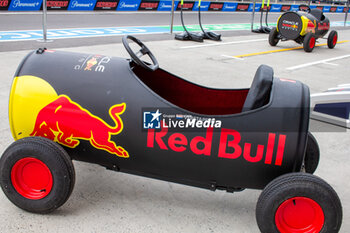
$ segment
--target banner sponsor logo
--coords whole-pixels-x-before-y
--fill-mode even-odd
[[[330,12],[336,12],[337,11],[337,7],[331,7],[330,10]]]
[[[183,11],[184,10],[188,10],[188,11],[192,10],[193,6],[194,6],[194,2],[184,2],[182,6]],[[179,1],[177,8],[177,10],[180,10],[181,8],[181,4]],[[209,5],[209,2],[208,3]]]
[[[324,6],[323,8],[323,12],[330,12],[330,8],[332,7],[329,6]]]
[[[284,5],[281,7],[281,11],[284,12],[290,11],[291,7],[291,5]]]
[[[225,2],[223,6],[222,12],[223,11],[236,11],[236,10],[238,3]]]
[[[116,10],[118,3],[118,1],[116,0],[97,0],[94,10]]]
[[[13,0],[10,5],[8,9],[10,11],[36,11],[40,9],[42,2],[42,0]]]
[[[243,4],[239,3],[237,6],[236,11],[248,11],[250,4]]]
[[[141,0],[121,0],[118,5],[117,10],[118,11],[137,11],[141,2]]]
[[[156,10],[158,7],[159,2],[157,1],[145,1],[141,2],[141,3],[138,10]]]
[[[272,4],[270,10],[268,11],[273,12],[281,12],[282,6],[281,4]]]
[[[337,6],[336,12],[341,13],[344,11],[344,7],[342,6],[338,7]]]
[[[291,5],[290,11],[299,11],[299,5]]]
[[[323,6],[317,6],[316,8],[322,11],[323,11]]]
[[[255,11],[258,12],[262,9],[261,8],[262,4],[260,3],[256,3],[255,6]],[[248,12],[252,12],[253,10],[253,4],[250,4],[248,10]]]
[[[70,4],[68,8],[68,10],[93,10],[96,3],[96,0],[71,0]]]
[[[68,9],[69,1],[70,0],[48,0],[47,3],[47,9],[50,10],[66,10]]]
[[[223,7],[224,4],[222,3],[211,2],[209,6],[209,9],[207,10],[212,11],[221,11]]]
[[[0,10],[7,10],[9,6],[9,2],[10,4],[9,0],[0,0]]]
[[[172,6],[171,8],[172,1],[162,0],[159,2],[158,9],[156,10],[161,11],[171,11]],[[177,6],[179,2],[179,1],[175,1],[174,4],[174,9],[175,11]]]
[[[211,2],[203,2],[202,0],[200,8],[201,11],[208,11],[210,3]],[[195,2],[195,3],[192,10],[194,11],[198,11],[198,2]]]

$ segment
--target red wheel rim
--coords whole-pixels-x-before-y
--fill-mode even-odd
[[[320,232],[324,224],[324,216],[323,211],[319,204],[313,200],[309,198],[303,197],[293,197],[283,202],[278,208],[276,212],[275,218],[275,222],[278,230],[282,233],[303,233],[301,232],[315,233]]]
[[[43,162],[38,159],[30,157],[26,157],[21,159],[14,164],[11,171],[11,180],[14,187],[17,192],[24,197],[35,200],[43,198],[49,194],[52,188],[53,184],[53,179],[50,170]]]
[[[314,48],[315,44],[315,38],[313,37],[311,37],[309,42],[309,46],[311,49]]]
[[[337,35],[335,34],[333,38],[333,42],[332,40],[333,46],[335,46],[337,42]]]

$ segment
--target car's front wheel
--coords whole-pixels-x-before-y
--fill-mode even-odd
[[[5,194],[9,200],[19,207],[27,211],[37,213],[48,213],[56,209],[65,203],[69,197],[73,189],[75,181],[75,171],[71,159],[65,150],[58,144],[48,139],[40,137],[29,137],[18,140],[10,145],[3,154],[0,160],[0,184]]]

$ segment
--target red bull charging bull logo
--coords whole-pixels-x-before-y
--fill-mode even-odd
[[[120,117],[121,114],[125,111],[126,105],[125,103],[117,104],[110,107],[109,114],[116,126],[110,126],[100,118],[92,114],[87,110],[83,108],[77,103],[73,101],[66,95],[59,95],[57,99],[42,108],[37,116],[34,128],[30,136],[41,136],[57,142],[67,147],[74,148],[78,146],[81,140],[88,140],[95,148],[104,150],[120,157],[128,158],[129,156],[128,152],[120,146],[117,146],[114,142],[110,140],[111,135],[116,135],[123,131],[123,123]]]

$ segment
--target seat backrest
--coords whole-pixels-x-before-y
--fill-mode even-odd
[[[247,111],[261,107],[268,103],[272,86],[273,76],[273,69],[270,67],[266,65],[261,65],[258,69],[256,73],[251,86],[248,93],[245,101],[243,107],[242,111]]]
[[[315,8],[310,10],[310,14],[312,14],[317,20],[322,21],[325,19],[325,18],[322,11],[319,9]]]

